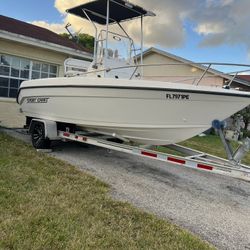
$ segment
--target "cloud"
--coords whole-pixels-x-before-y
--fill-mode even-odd
[[[147,9],[153,11],[156,15],[156,17],[149,17],[145,18],[145,46],[153,46],[158,45],[169,48],[180,47],[183,45],[186,39],[186,33],[185,26],[184,22],[186,17],[189,15],[190,9],[194,8],[199,1],[200,0],[188,0],[190,1],[182,0],[158,0],[154,1],[150,0],[133,0],[137,4],[143,6]],[[137,27],[132,24],[128,26],[130,32],[139,40],[139,24]]]
[[[143,5],[146,8],[156,12],[157,16],[153,18],[149,17],[145,18],[144,33],[144,41],[146,46],[151,46],[160,45],[164,47],[179,47],[183,45],[185,41],[186,36],[186,32],[183,23],[185,16],[188,16],[189,9],[195,7],[200,0],[189,0],[188,3],[184,0],[168,1],[170,0],[158,0],[154,1],[148,0],[135,0],[133,2],[139,5]],[[62,14],[64,18],[64,22],[63,27],[67,22],[71,23],[73,28],[75,32],[81,31],[81,32],[93,34],[94,30],[92,26],[86,21],[78,17],[64,13],[69,8],[88,2],[90,0],[55,0],[55,6],[58,10]],[[140,40],[140,21],[138,22],[133,21],[126,24],[123,24],[128,31],[138,44]],[[46,27],[53,28],[47,24],[42,24]]]
[[[60,12],[64,15],[66,10],[75,6],[77,6],[85,3],[89,1],[87,0],[55,0],[55,4],[54,5],[58,10]]]
[[[250,54],[250,34],[248,31],[250,20],[249,10],[250,8],[250,0],[160,0],[131,0],[131,2],[141,5],[157,14],[155,18],[149,17],[145,18],[145,46],[152,46],[160,45],[166,48],[179,47],[185,43],[186,37],[186,23],[192,23],[193,31],[200,35],[202,39],[199,46],[216,46],[224,44],[228,44],[233,45],[238,44],[245,45],[248,49]],[[94,34],[94,29],[88,22],[72,15],[65,14],[65,10],[72,7],[88,2],[90,0],[55,0],[55,6],[62,15],[63,20],[61,24],[50,24],[43,22],[35,22],[39,25],[50,29],[57,32],[62,30],[66,23],[70,22],[75,32],[81,31],[85,33]],[[131,35],[138,43],[140,36],[140,21],[135,21],[124,24]]]
[[[90,1],[88,0],[55,0],[55,4],[54,5],[57,10],[63,15],[64,20],[64,24],[70,23],[74,32],[79,32],[86,33],[92,35],[94,34],[94,30],[92,25],[86,20],[80,18],[73,15],[69,14],[66,13],[66,10],[73,7],[84,4],[85,3]]]
[[[185,26],[185,22],[191,22],[194,28],[194,32],[201,36],[202,39],[199,45],[204,47],[217,46],[225,44],[234,45],[244,45],[247,47],[250,55],[250,36],[249,29],[250,17],[249,13],[250,5],[250,0],[193,0],[157,0],[153,1],[149,0],[135,0],[138,4],[142,4],[148,8],[154,10],[159,16],[148,26],[151,31],[147,35],[146,41],[162,45],[165,47],[173,47],[175,42],[177,47],[185,42],[185,35],[186,31]],[[160,28],[156,25],[160,24]]]
[[[234,45],[245,45],[250,52],[250,35],[248,31],[249,27],[250,19],[249,11],[250,7],[250,0],[207,0],[207,4],[203,11],[193,10],[192,15],[189,17],[196,26],[195,31],[203,38],[200,44],[200,46],[206,47],[211,46],[216,46],[225,44]]]
[[[148,17],[145,20],[145,46],[153,46],[157,44],[166,47],[179,47],[184,43],[186,34],[183,23],[183,16],[185,16],[187,6],[194,5],[196,4],[187,4],[185,0],[180,1],[178,0],[174,1],[156,0],[158,1],[144,0],[136,0],[132,2],[134,3],[145,6],[145,8],[149,9],[157,13],[157,17],[154,18]],[[82,32],[90,33],[94,31],[90,24],[77,17],[70,15],[65,15],[65,21],[71,23],[75,31],[79,31],[83,27]],[[66,9],[88,2],[88,0],[83,1],[81,0],[55,0],[55,6],[64,16]],[[136,25],[136,22],[130,22],[127,24],[123,24],[128,30],[131,36],[135,37],[135,41],[139,42],[140,34],[140,24]],[[189,0],[195,3],[199,2],[199,0]]]
[[[62,15],[62,23],[51,23],[53,24],[43,21],[33,21],[32,24],[45,28],[57,33],[63,33],[67,32],[65,28],[65,27],[67,23],[71,23],[72,25],[73,32],[79,32],[79,31],[92,34],[93,32],[88,22],[81,19],[72,15],[67,15],[66,10],[75,6],[88,2],[88,0],[82,1],[84,0],[55,0],[54,6]]]
[[[44,21],[32,21],[34,22],[30,22],[34,25],[48,29],[56,33],[64,33],[65,31],[65,25],[63,24],[51,23],[53,24],[48,23]]]
[[[203,35],[216,34],[220,34],[225,32],[226,30],[226,28],[223,23],[206,22],[204,23],[198,24],[196,28],[195,29],[196,32]]]

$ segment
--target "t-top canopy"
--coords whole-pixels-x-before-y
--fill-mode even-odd
[[[109,0],[110,1],[109,6],[110,11],[109,24],[115,23],[116,22],[120,22],[132,19],[137,17],[144,16],[155,16],[154,12],[147,11],[144,9],[125,0]],[[86,19],[90,18],[92,21],[102,25],[106,24],[107,8],[107,2],[108,0],[95,0],[82,5],[77,6],[73,8],[67,10],[67,12]],[[86,14],[84,12],[85,10]]]

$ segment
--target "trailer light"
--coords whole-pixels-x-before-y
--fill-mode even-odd
[[[147,156],[157,158],[157,154],[144,151],[142,151],[141,154]]]
[[[201,164],[197,164],[197,168],[199,168],[207,170],[213,170],[213,167],[208,165]]]
[[[65,133],[64,131],[63,136],[68,137],[70,137],[70,133],[66,132]]]
[[[172,157],[168,157],[167,160],[173,162],[181,164],[185,164],[186,162],[186,161],[179,159],[174,158]]]

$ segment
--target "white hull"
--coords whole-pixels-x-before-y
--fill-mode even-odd
[[[79,77],[72,78],[60,78],[23,82],[18,99],[22,109],[26,116],[68,123],[76,124],[86,129],[97,131],[104,133],[114,134],[118,137],[122,137],[141,144],[160,145],[176,143],[192,137],[210,128],[213,120],[223,120],[250,104],[250,93],[207,87],[200,87],[188,85],[165,83],[165,82],[141,81],[109,79],[103,79]]]

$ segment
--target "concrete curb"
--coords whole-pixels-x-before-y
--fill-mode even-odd
[[[8,98],[0,97],[0,102],[11,103],[16,103],[16,99],[14,98]]]

